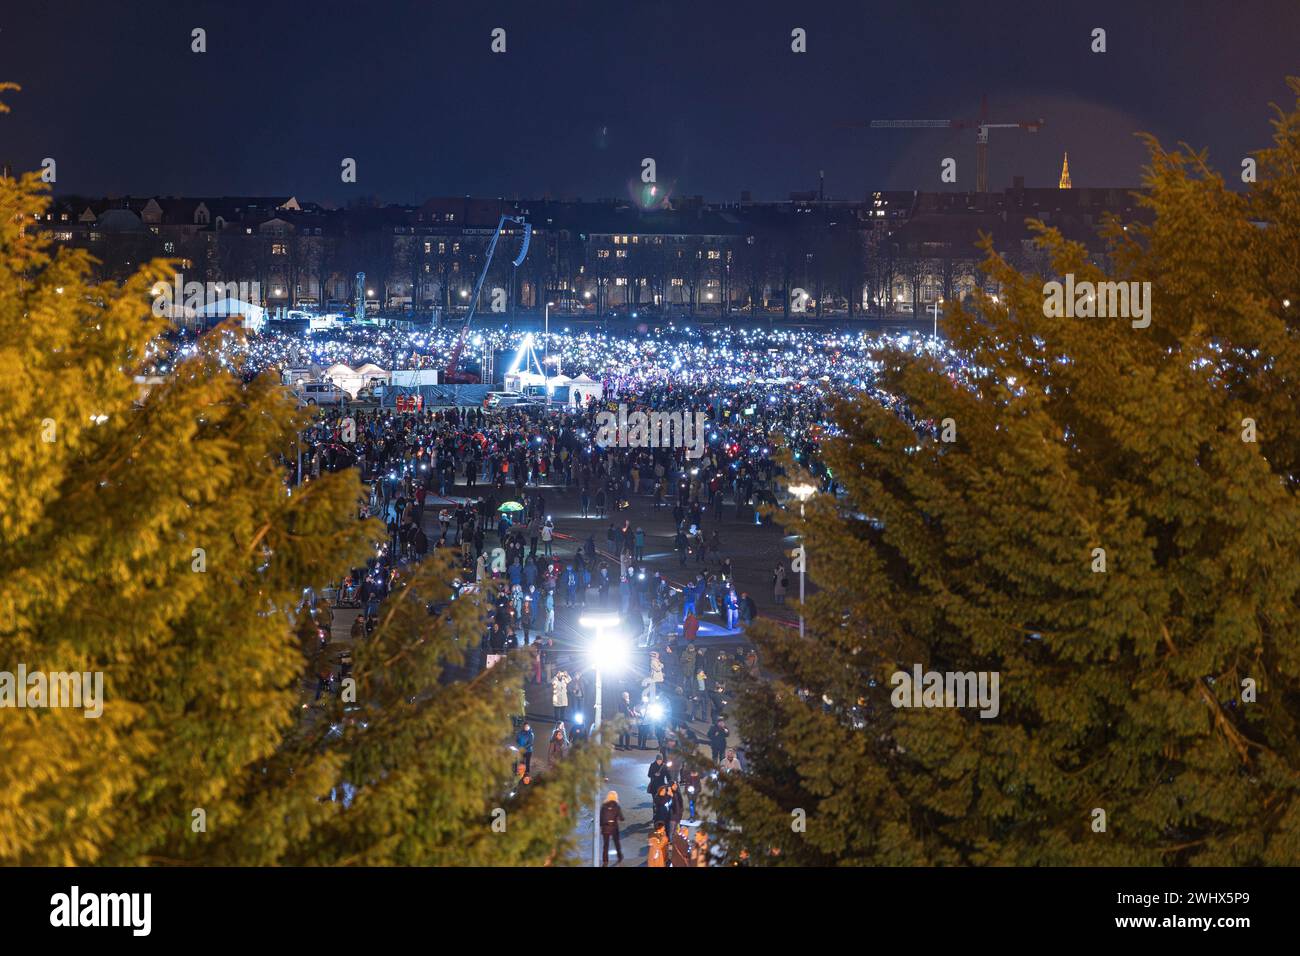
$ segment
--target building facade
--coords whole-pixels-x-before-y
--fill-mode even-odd
[[[387,314],[456,316],[466,310],[501,215],[520,216],[533,227],[528,255],[517,269],[512,263],[522,243],[522,226],[506,224],[477,310],[539,310],[545,302],[562,314],[813,318],[914,313],[987,285],[977,242],[987,234],[997,250],[1023,268],[1040,271],[1027,221],[1039,218],[1102,256],[1101,225],[1108,215],[1127,222],[1147,217],[1132,189],[1026,189],[1019,180],[1003,193],[873,191],[862,200],[828,200],[815,193],[794,193],[785,201],[706,202],[699,196],[648,210],[627,201],[515,200],[442,196],[417,206],[364,204],[336,210],[292,197],[57,197],[39,224],[57,243],[91,250],[103,278],[122,278],[150,258],[172,258],[188,281],[257,283],[267,310],[348,311],[357,297],[357,274],[364,274],[366,309]]]

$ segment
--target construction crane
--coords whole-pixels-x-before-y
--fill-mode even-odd
[[[529,248],[532,226],[522,216],[512,215],[502,215],[486,251],[485,262],[476,282],[468,310],[457,342],[450,357],[443,376],[445,382],[449,384],[477,384],[480,377],[468,372],[459,371],[458,367],[478,301],[482,286],[488,274],[497,244],[507,222],[515,223],[524,227],[523,239],[520,251],[512,263],[516,268],[522,264],[526,257]]]
[[[845,124],[860,128],[864,126],[875,129],[906,128],[931,128],[976,129],[977,167],[976,188],[978,192],[988,192],[988,150],[989,130],[995,128],[1022,129],[1032,133],[1038,132],[1046,123],[1043,118],[1013,122],[991,122],[988,115],[987,96],[982,96],[980,118],[973,120],[873,120],[868,124],[862,122]]]

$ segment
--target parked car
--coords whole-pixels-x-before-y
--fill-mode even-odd
[[[486,407],[491,408],[508,407],[517,404],[525,398],[521,393],[504,391],[493,391],[487,393],[484,403]]]
[[[331,382],[305,382],[294,386],[293,391],[300,401],[308,405],[344,405],[348,403],[349,397],[348,393]]]

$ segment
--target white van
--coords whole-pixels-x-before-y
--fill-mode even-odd
[[[345,405],[349,400],[349,394],[331,382],[304,382],[296,385],[293,389],[295,395],[305,404],[326,406],[331,405]]]
[[[525,398],[521,393],[505,391],[493,391],[487,393],[484,403],[486,408],[495,408],[513,406],[521,401]]]

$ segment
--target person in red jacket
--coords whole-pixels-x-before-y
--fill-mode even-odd
[[[687,615],[683,627],[683,637],[686,642],[692,642],[696,639],[700,623],[698,618],[693,611]]]

